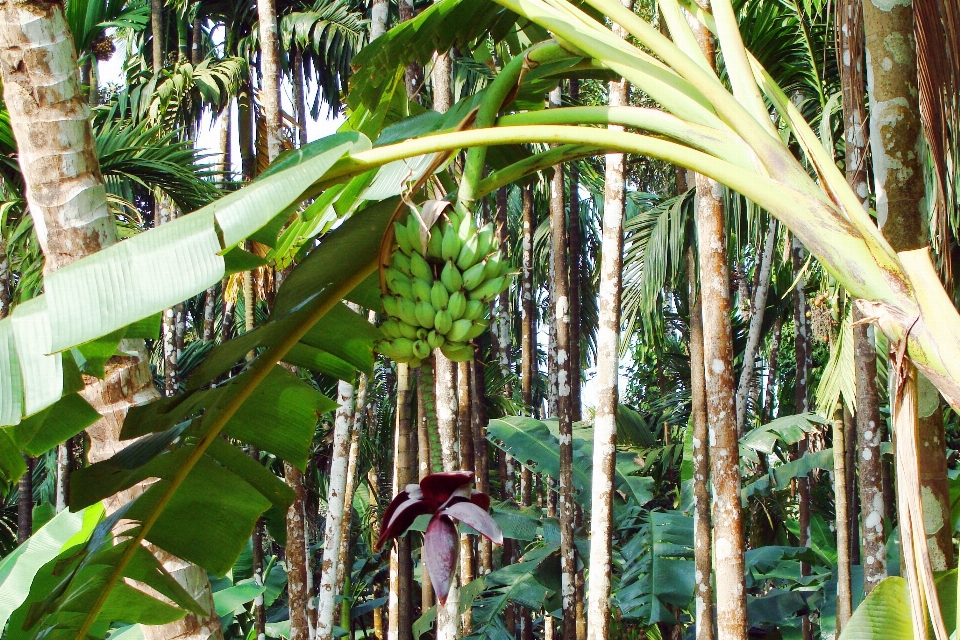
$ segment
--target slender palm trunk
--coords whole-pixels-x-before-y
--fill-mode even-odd
[[[417,96],[420,91],[424,81],[422,66],[416,62],[412,62],[407,67],[405,71],[405,83],[406,93],[408,100],[415,101]],[[398,8],[399,18],[402,23],[415,17],[414,0],[398,0]],[[375,0],[386,5],[387,0]],[[386,9],[381,10],[386,13]]]
[[[569,206],[568,227],[570,326],[570,368],[572,421],[582,420],[581,379],[582,381],[580,341],[581,307],[581,276],[583,268],[579,203],[579,165],[575,161],[568,164],[569,180]],[[579,79],[572,78],[569,82],[569,99],[574,104],[579,104]]]
[[[412,574],[411,543],[409,535],[397,539],[391,552],[387,636],[389,640],[412,640]],[[415,450],[411,446],[414,436],[412,428],[410,400],[411,396],[410,376],[408,364],[397,363],[397,404],[394,461],[393,494],[394,498],[408,484],[415,482]]]
[[[472,416],[474,423],[474,435],[475,441],[474,450],[477,485],[478,490],[490,494],[490,479],[488,446],[486,436],[486,425],[487,421],[483,363],[476,359],[472,362],[471,387]],[[479,549],[478,574],[483,575],[490,574],[493,570],[493,551],[491,541],[485,537],[478,539]]]
[[[696,640],[715,640],[712,575],[713,571],[710,481],[710,453],[704,361],[704,334],[702,309],[693,250],[688,248],[686,258],[690,304],[689,351],[690,357],[693,430],[694,500],[695,604]]]
[[[737,408],[737,423],[738,433],[742,436],[744,432],[747,408],[747,395],[752,385],[755,360],[761,342],[764,313],[769,290],[771,270],[775,245],[777,228],[777,222],[774,217],[770,216],[761,262],[758,274],[758,280],[753,301],[746,348],[736,396]]]
[[[443,471],[449,472],[458,470],[460,463],[456,448],[458,440],[456,418],[458,406],[456,387],[456,366],[438,352],[435,355],[436,409],[437,413],[437,428],[439,433]],[[445,605],[437,607],[437,640],[455,640],[460,637],[460,618],[458,610],[459,601],[457,579],[455,574],[451,579],[451,586]]]
[[[16,3],[8,1],[0,4],[0,57],[3,61],[3,95],[18,145],[20,167],[27,186],[27,197],[48,273],[114,244],[117,237],[98,163],[86,98],[80,91],[76,55],[60,3]],[[129,407],[150,397],[157,398],[142,342],[126,341],[120,346],[128,356],[108,363],[108,374],[104,380],[90,380],[81,395],[104,417],[89,428],[91,463],[106,458],[123,448],[119,440],[119,428]],[[189,614],[178,622],[157,627],[143,627],[146,638],[222,638],[218,617]],[[212,611],[212,598],[205,572],[170,555],[156,550],[165,567],[200,603]],[[143,487],[139,486],[107,501],[107,507],[112,513]],[[71,157],[70,164],[46,162],[49,157]],[[62,197],[67,194],[83,193],[84,197]],[[28,54],[42,50],[45,55]]]
[[[306,97],[303,57],[303,51],[298,47],[293,50],[293,93],[295,116],[298,134],[296,138],[300,147],[308,144]]]
[[[471,362],[460,362],[456,364],[458,369],[457,383],[458,412],[459,468],[464,470],[475,471],[474,444],[470,378],[473,367]],[[473,544],[475,537],[467,534],[461,534],[459,564],[461,585],[468,585],[475,578],[474,563],[474,548]],[[464,636],[470,635],[472,627],[472,607],[468,606],[461,614],[461,628]]]
[[[151,0],[150,4],[152,43],[152,69],[154,74],[158,74],[162,70],[164,63],[163,30],[163,19],[162,15],[164,2],[161,0]]]
[[[616,459],[616,420],[618,400],[618,360],[623,258],[623,227],[625,203],[625,156],[621,154],[606,154],[606,161],[599,294],[599,323],[597,343],[597,403],[593,437],[593,471],[591,505],[592,520],[591,524],[588,609],[589,627],[587,640],[609,640],[609,630],[612,557],[614,474]],[[620,80],[609,83],[609,106],[614,107],[629,104],[627,81]],[[615,31],[620,38],[626,35],[622,28],[615,26]],[[579,269],[572,256],[571,275]],[[579,225],[579,220],[571,220],[571,228]],[[571,202],[576,196],[571,192]],[[610,128],[622,131],[621,127]]]
[[[807,317],[806,281],[802,273],[805,259],[804,248],[794,236],[791,247],[791,256],[794,278],[797,282],[795,294],[794,316],[796,375],[795,380],[795,406],[797,414],[809,411],[808,381],[812,365],[812,353],[809,338],[809,321]],[[810,545],[810,482],[808,474],[804,474],[796,478],[795,483],[798,506],[799,546],[804,547]],[[801,620],[803,640],[812,640],[813,630],[809,616],[804,615]],[[808,439],[804,438],[799,441],[795,452],[798,459],[807,453]],[[810,575],[810,566],[806,563],[801,563],[801,575]]]
[[[307,542],[304,524],[306,499],[303,473],[291,464],[284,463],[284,481],[293,489],[295,498],[287,513],[286,522],[287,540],[285,549],[287,568],[288,598],[290,626],[289,640],[308,640],[311,636],[310,620],[308,614],[308,605],[309,591],[307,587],[309,571],[307,563]]]
[[[914,35],[912,2],[890,4],[876,0],[863,0],[863,11],[870,111],[870,136],[878,222],[885,237],[896,251],[916,249],[929,245],[922,207],[925,194],[922,154],[903,152],[920,148],[922,136],[917,82],[918,72]],[[926,498],[923,503],[928,545],[934,570],[946,570],[955,566],[946,460],[946,441],[941,407],[937,406],[927,415],[921,415],[918,438],[924,461],[920,468],[920,486]],[[927,387],[930,383],[920,376],[918,384]]]
[[[324,552],[321,566],[322,570],[317,609],[317,640],[331,640],[333,636],[334,617],[336,590],[336,581],[339,559],[341,529],[344,510],[344,501],[350,441],[350,431],[353,424],[355,406],[354,387],[349,382],[341,381],[338,388],[338,399],[339,407],[336,413],[334,427],[324,540]]]
[[[849,551],[850,541],[850,531],[848,527],[848,507],[847,494],[848,472],[846,461],[845,433],[842,407],[838,406],[831,423],[832,427],[834,469],[835,521],[837,541],[837,607],[836,622],[838,634],[845,628],[852,612],[851,577],[850,555]]]
[[[257,0],[257,5],[261,51],[261,60],[262,88],[261,99],[264,115],[267,143],[268,158],[272,162],[282,149],[280,102],[280,75],[279,44],[277,32],[277,17],[275,0]]]

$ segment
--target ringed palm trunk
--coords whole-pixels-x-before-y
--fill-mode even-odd
[[[929,245],[923,210],[925,192],[921,154],[903,151],[919,149],[922,137],[917,82],[918,72],[914,34],[913,10],[911,1],[892,4],[878,0],[864,0],[863,13],[867,60],[867,80],[871,108],[869,128],[875,185],[877,218],[884,236],[896,252],[918,249]],[[946,458],[946,441],[940,404],[919,415],[919,450],[924,452],[924,460],[920,468],[921,492],[928,497],[923,504],[928,546],[934,570],[941,571],[955,567]],[[927,387],[930,383],[919,375],[918,384]]]
[[[282,146],[281,134],[280,93],[280,77],[279,44],[277,33],[277,17],[275,0],[258,0],[257,5],[261,51],[261,61],[262,87],[261,101],[264,112],[268,157],[271,162],[280,153]]]
[[[836,627],[838,635],[846,626],[852,613],[851,577],[850,558],[850,531],[848,525],[848,511],[849,507],[846,488],[849,480],[848,474],[843,413],[843,408],[838,404],[831,423],[833,448],[834,468],[835,520],[837,547],[837,584]]]
[[[19,150],[19,160],[37,235],[46,260],[44,269],[47,274],[118,242],[113,218],[108,208],[85,97],[81,95],[74,46],[59,3],[23,3],[7,1],[0,4],[0,48],[4,97]],[[90,380],[81,394],[103,417],[88,429],[91,462],[105,459],[123,448],[118,436],[125,414],[131,406],[160,398],[153,384],[142,341],[124,341],[121,346],[127,356],[107,362],[105,380]],[[191,614],[173,624],[143,628],[146,638],[183,639],[223,638],[218,618],[213,612],[209,583],[203,570],[168,554],[156,551],[165,567],[211,614],[202,617]],[[108,501],[107,508],[112,512],[134,497],[137,487]],[[53,157],[70,157],[71,163],[50,163],[43,159]]]
[[[460,463],[456,448],[458,439],[456,419],[458,406],[456,388],[456,365],[436,351],[435,360],[437,428],[440,440],[442,466],[444,472],[458,471]],[[451,586],[444,606],[437,605],[437,640],[457,640],[460,636],[459,593],[456,573],[451,578]]]
[[[152,69],[154,74],[158,74],[163,67],[164,63],[163,30],[163,22],[162,15],[164,2],[161,0],[151,0],[150,5],[152,40]]]
[[[809,411],[808,383],[809,375],[812,368],[812,355],[809,337],[809,322],[806,316],[807,306],[805,279],[802,272],[805,259],[805,251],[795,236],[792,241],[791,256],[794,277],[797,282],[795,294],[794,315],[796,373],[795,384],[795,405],[797,414]],[[798,509],[798,519],[799,529],[798,544],[802,547],[810,545],[810,482],[809,475],[805,474],[798,477],[795,481]],[[801,620],[803,640],[813,640],[813,630],[809,616],[804,615]],[[796,455],[798,459],[806,454],[808,444],[805,436],[797,445]],[[801,575],[810,575],[810,565],[801,562]]]
[[[581,320],[581,299],[582,247],[579,204],[579,166],[577,162],[571,162],[568,167],[569,177],[569,207],[568,230],[569,271],[570,321],[570,367],[572,420],[577,421],[582,419],[580,330]],[[579,79],[572,78],[569,82],[570,101],[574,104],[579,104]]]
[[[876,357],[872,328],[865,323],[863,313],[854,305],[853,328],[856,374],[856,461],[861,517],[861,556],[864,575],[864,590],[867,595],[887,576],[884,527],[884,502],[880,445],[881,439]],[[845,166],[847,182],[866,207],[868,192],[866,162],[866,122],[863,13],[861,1],[841,0],[837,7],[837,37],[840,49],[839,53],[844,119]]]
[[[718,637],[728,640],[746,640],[747,633],[743,522],[734,378],[729,267],[726,246],[722,186],[699,173],[696,177],[696,217],[700,273],[704,349],[703,354],[712,482],[714,491],[713,514]],[[713,40],[701,25],[696,36],[707,59],[712,66],[716,59]]]
[[[588,640],[609,640],[610,599],[612,566],[611,552],[613,528],[614,475],[616,459],[616,420],[618,400],[618,360],[623,258],[623,227],[625,204],[625,156],[621,154],[606,154],[606,161],[599,294],[599,326],[597,344],[597,404],[593,436],[593,470],[591,504],[592,515],[590,545],[588,611]],[[609,83],[609,106],[614,107],[629,104],[627,81],[620,80]],[[615,27],[616,34],[622,38],[627,34],[619,27]],[[579,220],[571,220],[571,228],[579,225]],[[577,271],[578,266],[575,262],[571,275]],[[571,202],[577,195],[571,191]]]
[[[409,536],[403,536],[397,540],[391,552],[390,561],[388,616],[387,636],[389,640],[410,640],[412,636],[412,575],[411,542]],[[410,374],[408,364],[397,363],[397,403],[394,460],[393,498],[408,484],[415,482],[414,466],[415,454],[411,446],[412,434],[412,426],[410,404]]]

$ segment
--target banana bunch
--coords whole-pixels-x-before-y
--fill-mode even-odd
[[[385,272],[387,290],[382,298],[387,319],[380,328],[387,338],[377,345],[378,350],[395,361],[417,366],[437,348],[452,361],[470,361],[473,357],[473,347],[466,343],[481,334],[488,325],[489,302],[509,286],[510,268],[499,248],[492,223],[477,229],[473,216],[452,211],[434,225],[429,234],[424,234],[419,216],[411,214],[402,222],[394,222],[397,247]]]

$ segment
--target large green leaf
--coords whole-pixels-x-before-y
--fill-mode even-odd
[[[885,640],[895,638],[913,638],[913,628],[908,585],[905,579],[898,577],[889,577],[876,586],[856,610],[840,634],[839,640]]]
[[[815,413],[806,413],[781,417],[748,432],[741,440],[740,445],[768,455],[773,453],[778,443],[787,446],[797,443],[809,433],[821,428],[825,421],[822,417]]]

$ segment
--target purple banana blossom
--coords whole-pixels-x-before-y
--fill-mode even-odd
[[[424,536],[423,557],[439,603],[444,606],[451,585],[451,578],[456,566],[459,548],[459,536],[454,520],[465,523],[497,545],[503,544],[503,536],[499,527],[488,512],[490,501],[489,495],[472,489],[474,474],[469,471],[456,471],[426,475],[418,484],[410,484],[394,498],[384,514],[382,532],[376,546],[378,551],[387,540],[400,536],[410,527],[418,516],[428,514],[432,515]]]

